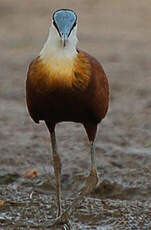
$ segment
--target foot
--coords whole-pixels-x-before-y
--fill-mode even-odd
[[[69,221],[69,216],[71,216],[73,212],[76,208],[78,203],[84,198],[84,196],[90,193],[95,189],[98,182],[98,179],[97,170],[95,166],[94,168],[92,168],[88,177],[87,177],[85,185],[78,194],[79,195],[75,198],[74,199],[72,203],[63,213],[52,222],[50,226],[51,227],[59,225],[63,225],[65,229],[69,229],[68,230],[72,229],[71,226],[70,219]]]
[[[90,193],[95,189],[98,182],[98,176],[96,167],[93,168],[92,167],[89,175],[86,180],[85,185],[82,189],[81,192],[82,195],[86,195]]]
[[[47,227],[52,227],[61,225],[65,227],[65,229],[69,229],[70,230],[71,228],[70,220],[69,219],[68,210],[66,210],[66,211],[61,214],[63,215],[61,215],[52,221],[50,225]]]

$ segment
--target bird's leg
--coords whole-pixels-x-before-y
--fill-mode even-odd
[[[57,202],[57,206],[58,210],[57,211],[57,215],[58,217],[61,216],[62,212],[61,205],[61,181],[60,183],[61,179],[61,163],[59,155],[57,151],[56,138],[55,134],[55,130],[54,129],[52,133],[51,131],[51,141],[52,147],[53,157],[53,161],[54,171],[56,179],[56,192]]]
[[[85,129],[87,133],[90,142],[90,146],[91,162],[91,167],[89,175],[86,180],[85,185],[77,195],[74,199],[71,206],[69,206],[69,208],[65,211],[68,211],[68,213],[73,212],[77,205],[77,203],[81,201],[84,197],[84,196],[88,194],[94,190],[98,182],[98,178],[96,165],[95,154],[95,147],[94,142],[96,134],[97,129],[97,125],[95,124],[87,123],[85,124],[84,125]]]
[[[91,146],[90,150],[91,158],[91,167],[89,175],[86,180],[86,182],[84,188],[82,188],[81,192],[84,196],[85,195],[93,191],[95,188],[98,182],[98,177],[96,165],[95,152],[95,148],[94,141],[92,141],[90,142]]]
[[[58,225],[62,225],[66,224],[68,227],[70,224],[69,225],[68,214],[67,212],[62,213],[61,200],[61,162],[57,149],[56,139],[55,132],[55,124],[48,122],[50,121],[45,121],[47,127],[50,133],[52,149],[53,156],[53,160],[54,172],[56,179],[56,189],[57,207],[57,218],[53,220],[50,226]]]
[[[97,125],[88,124],[84,126],[88,135],[89,140],[91,144],[91,150],[90,148],[91,158],[91,166],[90,173],[87,179],[86,180],[85,186],[82,189],[77,195],[74,199],[72,203],[68,207],[54,222],[52,225],[53,226],[59,224],[67,224],[70,230],[70,222],[68,216],[71,215],[77,206],[77,203],[81,201],[84,197],[86,195],[92,191],[96,186],[98,181],[97,171],[95,157],[95,150],[94,141],[97,128]],[[54,146],[56,146],[55,135],[53,137],[53,132],[52,132],[51,136],[52,142],[52,146],[54,142],[55,143]],[[56,164],[55,165],[55,161],[59,162],[57,159],[55,155],[54,159],[54,170],[56,166],[56,169],[59,168],[58,163]],[[59,192],[61,190],[57,190],[58,200],[61,200],[60,199]],[[53,151],[56,152],[54,155],[58,152],[57,151]],[[57,175],[56,177],[56,182],[57,180]],[[55,150],[56,148],[57,147],[53,148]],[[59,205],[60,203],[60,201],[59,201]],[[59,158],[58,154],[57,155]],[[57,169],[56,171],[58,171]],[[59,161],[60,162],[60,159]],[[55,159],[56,158],[56,160]]]
[[[84,126],[90,142],[90,146],[91,162],[91,167],[89,175],[86,180],[85,186],[84,187],[81,191],[82,194],[85,195],[93,191],[96,186],[98,182],[98,178],[96,165],[95,154],[95,146],[94,142],[97,130],[97,124],[93,123],[85,123]]]
[[[67,215],[71,215],[76,208],[78,203],[82,201],[83,200],[85,195],[89,194],[91,192],[95,189],[98,182],[98,177],[96,165],[95,154],[95,148],[94,141],[91,141],[90,144],[91,144],[90,148],[91,160],[91,167],[89,175],[86,180],[85,185],[81,190],[76,196],[73,201],[72,204],[70,204],[63,214],[62,217]]]
[[[55,130],[54,130],[50,132],[52,148],[53,155],[53,159],[54,171],[56,179],[56,188],[57,206],[57,217],[53,222],[51,225],[51,227],[55,226],[56,225],[62,225],[67,224],[65,225],[70,226],[68,218],[68,213],[66,212],[62,213],[61,200],[61,162],[57,149],[56,138],[55,134]],[[70,227],[69,228],[70,230]]]
[[[54,171],[56,179],[56,188],[57,206],[57,218],[51,222],[50,226],[58,225],[62,224],[61,225],[67,224],[65,225],[70,226],[70,224],[68,218],[68,213],[64,212],[65,213],[62,213],[61,202],[61,162],[57,149],[56,139],[55,130],[55,125],[50,123],[48,122],[50,121],[45,121],[48,129],[49,129],[51,140],[52,149],[53,157],[53,161]]]

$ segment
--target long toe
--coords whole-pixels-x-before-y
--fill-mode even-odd
[[[65,228],[63,229],[71,229],[71,222],[70,224],[71,221],[69,219],[68,212],[64,211],[66,212],[63,212],[61,216],[58,217],[54,220],[53,220],[49,226],[52,227],[61,225]]]

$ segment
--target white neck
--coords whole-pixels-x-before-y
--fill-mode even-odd
[[[53,24],[52,22],[52,24],[50,27],[48,38],[42,49],[40,53],[40,57],[43,59],[50,56],[52,59],[52,57],[56,59],[73,59],[77,54],[76,47],[78,39],[77,38],[76,34],[77,30],[77,26],[74,27],[69,37],[65,47],[63,47],[62,42],[57,30]]]

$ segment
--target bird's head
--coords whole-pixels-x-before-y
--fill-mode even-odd
[[[66,9],[62,9],[55,11],[53,15],[52,26],[50,27],[53,27],[52,30],[55,30],[56,34],[56,36],[60,41],[63,47],[66,47],[67,43],[72,41],[76,38],[77,22],[77,17],[73,10]]]
[[[66,9],[62,9],[55,11],[52,18],[52,23],[50,27],[49,32],[48,38],[43,48],[40,53],[40,57],[49,56],[59,58],[70,58],[75,57],[76,53],[77,55],[76,47],[78,39],[77,38],[77,17],[73,10]]]

